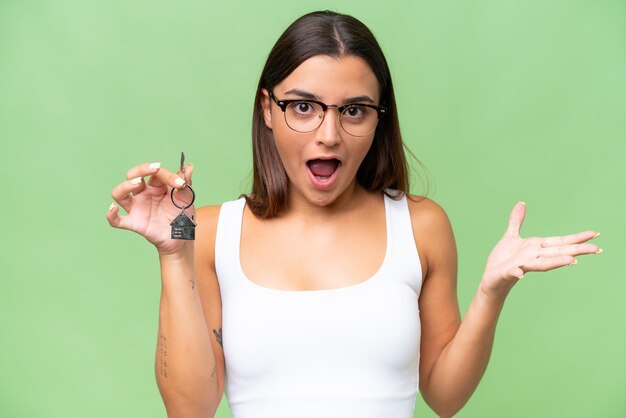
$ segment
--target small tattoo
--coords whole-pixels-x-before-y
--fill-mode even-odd
[[[189,281],[191,282],[191,287],[193,291],[195,288],[195,279],[193,278]]]
[[[213,331],[213,332],[217,340],[220,345],[223,349],[222,338],[222,328],[220,328],[217,332],[214,328]]]
[[[159,340],[159,351],[160,357],[159,355],[160,374],[166,379],[168,374],[167,371],[167,340],[164,335],[160,335]]]

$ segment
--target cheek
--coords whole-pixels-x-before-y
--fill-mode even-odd
[[[293,132],[286,124],[284,118],[284,114],[280,111],[275,111],[270,114],[268,111],[268,116],[266,119],[266,123],[269,124],[269,127],[272,131],[277,148],[285,148],[290,142],[290,136]]]
[[[284,127],[280,126],[274,126],[273,132],[274,134],[274,142],[283,166],[289,173],[290,167],[296,164],[300,161],[299,149],[296,142],[289,135],[290,132],[286,132]]]
[[[359,144],[358,148],[354,149],[353,154],[356,157],[355,160],[358,160],[357,169],[361,165],[363,161],[373,145],[373,139],[367,139],[365,143],[363,143]]]

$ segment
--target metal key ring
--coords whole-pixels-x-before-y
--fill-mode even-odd
[[[184,210],[192,206],[195,200],[195,193],[191,186],[187,185],[185,185],[192,193],[192,199],[190,203],[186,206],[180,206],[175,202],[174,197],[174,192],[178,189],[172,188],[171,193],[171,200],[174,205],[178,208],[182,210]]]

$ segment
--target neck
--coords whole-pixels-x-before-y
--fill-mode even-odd
[[[312,202],[303,195],[292,190],[289,195],[287,210],[285,212],[285,216],[303,217],[312,221],[317,221],[343,214],[349,212],[359,206],[369,193],[355,180],[353,183],[334,200],[327,204],[318,204]]]

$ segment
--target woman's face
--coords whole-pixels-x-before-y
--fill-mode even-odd
[[[322,123],[317,129],[306,133],[296,132],[287,125],[284,112],[269,96],[268,91],[263,90],[265,123],[273,132],[277,149],[290,181],[290,199],[305,200],[319,206],[324,206],[332,203],[347,190],[352,190],[356,184],[356,172],[372,144],[374,132],[366,136],[353,136],[344,131],[340,124],[339,111],[335,108],[328,108]],[[342,105],[355,102],[366,104],[380,105],[379,84],[368,64],[361,57],[347,56],[340,58],[319,55],[305,61],[271,91],[278,100],[306,99],[319,101],[329,105]],[[308,110],[306,104],[298,108],[298,112]]]

